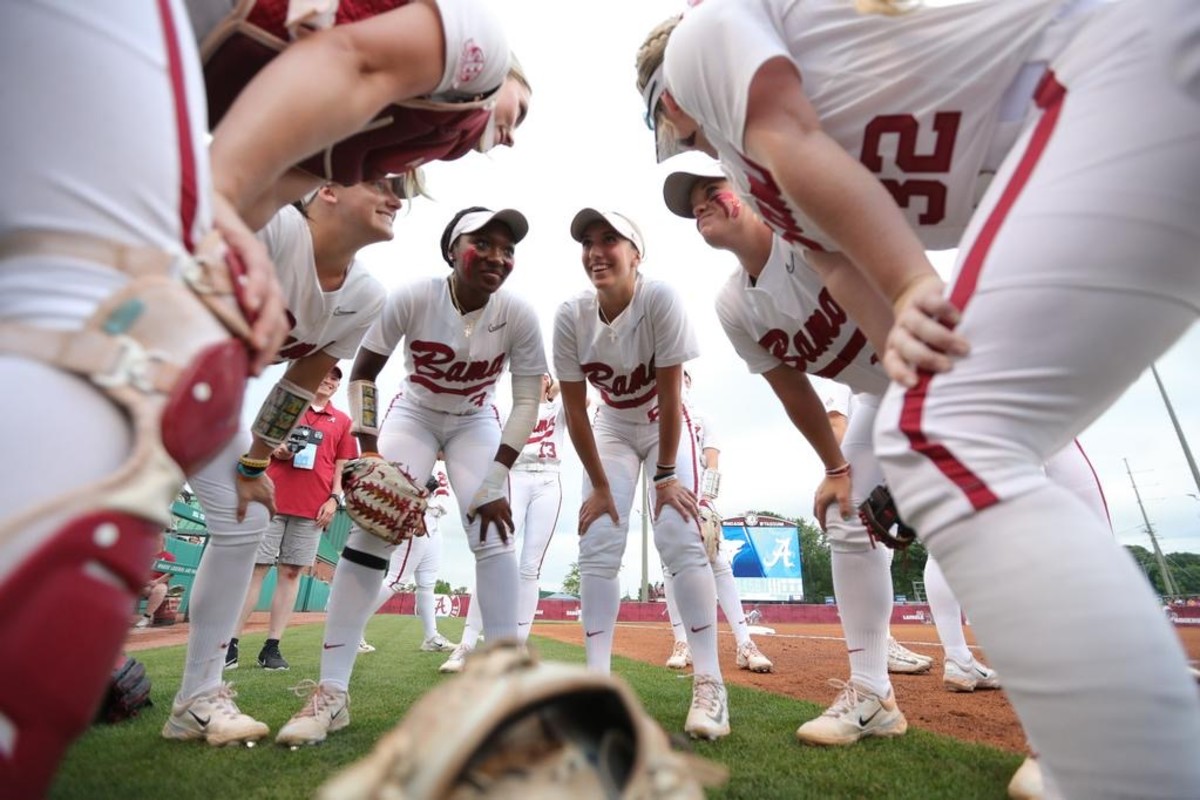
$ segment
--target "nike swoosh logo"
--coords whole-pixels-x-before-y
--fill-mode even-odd
[[[325,643],[323,645],[323,649],[327,650],[345,646],[342,644],[331,644]]]
[[[987,678],[988,674],[984,671],[978,667],[977,666],[976,671],[979,676],[983,678]]]
[[[696,627],[690,627],[691,632],[696,633],[702,632],[713,626],[710,624],[708,625],[702,626],[698,628]]]
[[[605,631],[601,630],[599,631],[589,631],[585,633],[588,638],[601,634]]]
[[[188,714],[189,713],[193,718],[201,727],[205,728],[210,724],[211,717],[207,718],[202,718],[193,711],[189,710]]]
[[[340,316],[353,314],[357,313],[357,310],[351,310],[343,309],[340,307],[336,307],[332,313],[333,316]]]
[[[864,719],[860,714],[859,718],[859,726],[865,727],[882,709],[882,707],[878,707],[871,715]]]
[[[866,648],[857,648],[855,649],[849,649],[847,652],[850,654],[860,652],[864,652]]]
[[[526,622],[520,622],[519,624],[518,622],[518,627],[523,627],[528,626],[532,623]]]
[[[501,329],[507,325],[507,321],[496,324],[494,323],[488,325],[488,332],[495,332]]]

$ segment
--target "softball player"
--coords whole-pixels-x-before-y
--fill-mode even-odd
[[[667,117],[661,136],[718,152],[736,183],[780,235],[809,248],[825,269],[863,271],[897,310],[885,363],[900,385],[890,391],[879,419],[877,451],[904,518],[917,529],[970,617],[1053,781],[1066,797],[1189,797],[1200,791],[1200,705],[1178,639],[1163,619],[1144,577],[1073,494],[1044,475],[1043,462],[1091,422],[1158,356],[1194,323],[1200,303],[1194,256],[1200,235],[1200,71],[1194,57],[1200,7],[1190,2],[1007,2],[924,8],[896,17],[856,17],[847,3],[821,2],[787,5],[777,0],[735,0],[697,5],[671,35],[663,73],[671,97],[652,87],[655,64],[640,72],[651,115]],[[958,272],[946,296],[922,250],[959,244]],[[732,40],[738,53],[717,55]]]
[[[888,630],[893,600],[889,550],[875,546],[853,510],[882,479],[869,438],[875,410],[888,381],[864,332],[832,297],[798,252],[777,236],[736,197],[718,168],[703,174],[675,172],[664,182],[664,200],[673,214],[696,220],[697,230],[711,247],[733,251],[741,263],[723,287],[716,300],[717,315],[732,345],[751,371],[764,376],[792,421],[825,465],[826,476],[817,492],[813,511],[830,541],[834,583],[851,669],[849,681],[835,681],[840,694],[823,715],[802,725],[795,735],[806,743],[845,746],[868,736],[897,736],[906,732],[907,721],[895,702],[888,673]],[[855,408],[840,444],[834,433],[823,403],[808,377],[809,373],[847,385],[855,394]]]
[[[530,304],[500,289],[513,269],[516,246],[529,230],[520,212],[471,207],[456,214],[443,232],[440,251],[452,270],[449,277],[424,280],[394,291],[358,355],[351,375],[350,402],[363,453],[378,452],[411,475],[428,475],[442,451],[450,483],[459,502],[462,522],[476,560],[476,583],[484,626],[493,642],[517,638],[518,571],[507,492],[508,473],[535,424],[542,375],[547,371],[539,323]],[[315,743],[349,724],[348,684],[364,628],[374,609],[393,546],[357,528],[352,531],[333,578],[324,636],[320,679],[302,709],[280,731],[276,740],[283,745]],[[406,376],[380,427],[375,414],[375,379],[403,341]],[[507,368],[512,374],[513,409],[502,429],[494,402],[495,384]]]
[[[585,469],[582,506],[579,512],[581,603],[588,668],[609,673],[614,632],[619,609],[619,570],[626,543],[629,516],[641,468],[654,469],[654,537],[665,568],[672,574],[681,615],[686,625],[695,664],[693,699],[684,730],[694,737],[718,738],[729,734],[727,698],[717,658],[715,587],[698,526],[698,458],[696,442],[681,400],[682,364],[698,354],[695,338],[676,292],[665,283],[643,279],[638,270],[645,253],[642,235],[634,223],[619,213],[582,209],[571,222],[571,236],[582,244],[582,264],[594,288],[560,305],[555,320],[554,365],[560,381],[568,431]],[[587,382],[598,390],[601,400],[592,424],[587,417]]]
[[[558,383],[548,374],[542,377],[542,392],[537,423],[514,465],[510,478],[511,501],[516,529],[522,540],[520,560],[520,594],[518,602],[518,638],[523,643],[527,640],[535,617],[539,598],[538,583],[541,567],[556,527],[561,507],[562,490],[560,474],[564,442],[565,418]]]
[[[275,262],[293,327],[277,358],[291,363],[262,406],[251,430],[240,430],[218,457],[188,479],[205,510],[209,540],[196,575],[189,604],[190,624],[186,659],[181,685],[162,733],[165,739],[202,740],[215,744],[261,739],[269,732],[266,725],[239,711],[222,676],[230,638],[236,633],[241,607],[251,581],[257,548],[274,510],[273,485],[265,473],[271,452],[304,414],[321,381],[338,360],[352,358],[383,305],[384,288],[354,258],[363,246],[392,239],[394,216],[402,206],[396,181],[385,180],[348,187],[332,184],[322,187],[303,210],[285,206],[259,234]]]
[[[424,519],[427,533],[422,537],[414,537],[394,548],[389,560],[389,568],[376,599],[373,614],[415,579],[416,589],[416,611],[423,625],[424,636],[420,649],[428,652],[449,651],[454,649],[454,645],[437,631],[435,607],[435,589],[442,558],[443,535],[440,530],[440,518],[447,513],[446,504],[450,501],[449,482],[444,471],[438,468],[426,483],[426,489],[430,492],[429,503]],[[360,639],[359,652],[373,652],[375,648]]]
[[[728,554],[722,549],[712,563],[717,600],[729,624],[735,640],[735,662],[738,668],[761,673],[770,672],[774,665],[758,648],[750,636],[746,617]],[[720,446],[707,419],[698,413],[689,398],[692,382],[690,374],[684,370],[684,402],[695,433],[702,473],[707,478],[701,481],[702,493],[700,504],[713,513],[712,504],[717,498],[720,483],[719,462]],[[674,641],[672,652],[665,665],[670,668],[682,669],[691,664],[692,659],[686,636],[686,629],[680,616],[673,589],[673,582],[668,571],[664,576],[664,594]]]
[[[456,159],[473,150],[513,144],[515,129],[522,123],[530,100],[529,82],[512,56],[497,15],[481,0],[342,0],[333,3],[237,2],[230,0],[186,0],[201,44],[214,137],[211,149],[217,188],[255,228],[284,204],[298,199],[325,179],[349,185],[387,174],[403,174],[428,161]],[[305,39],[293,48],[289,40]]]
[[[518,641],[527,642],[539,599],[538,584],[542,562],[556,526],[561,506],[561,455],[565,425],[561,401],[558,396],[558,384],[547,374],[542,377],[542,390],[537,422],[509,475],[510,504],[517,533],[521,534],[520,575],[520,594],[518,598]],[[461,642],[438,670],[444,673],[460,672],[483,631],[479,601],[475,597],[469,605]]]
[[[240,221],[213,206],[199,62],[181,2],[131,2],[115,7],[44,0],[18,0],[4,6],[4,46],[0,50],[0,95],[5,99],[6,135],[0,158],[5,177],[0,216],[0,376],[18,401],[0,429],[10,467],[0,485],[0,635],[8,652],[39,655],[6,658],[0,672],[0,786],[11,796],[45,796],[64,750],[91,722],[127,633],[129,613],[149,575],[159,537],[186,470],[197,468],[222,447],[235,428],[247,369],[261,370],[286,329],[277,289],[266,254]],[[231,315],[227,328],[189,288],[210,263],[228,283],[214,227],[246,263],[245,307],[261,313],[252,333],[230,293],[214,300]]]

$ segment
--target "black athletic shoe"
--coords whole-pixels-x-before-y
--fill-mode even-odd
[[[282,656],[277,645],[264,645],[258,656],[258,665],[264,669],[275,671],[285,671],[289,669],[289,664]]]
[[[226,656],[224,670],[232,670],[237,669],[239,664],[238,639],[231,639],[228,646]]]

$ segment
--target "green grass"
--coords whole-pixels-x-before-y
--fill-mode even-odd
[[[70,750],[50,797],[188,800],[192,798],[304,798],[334,771],[362,756],[428,686],[449,678],[436,672],[445,654],[418,652],[422,632],[416,618],[382,614],[372,619],[366,634],[378,651],[358,658],[352,682],[352,724],[322,745],[293,752],[265,741],[254,748],[213,748],[203,744],[168,742],[159,736],[181,673],[185,648],[178,646],[138,652],[154,681],[154,707],[135,720],[114,726],[95,726]],[[732,776],[726,787],[711,792],[710,797],[755,800],[806,798],[894,798],[933,799],[1004,798],[1006,784],[1021,760],[1017,755],[909,728],[907,736],[891,740],[868,740],[849,748],[815,748],[798,745],[792,734],[797,725],[821,712],[819,706],[732,684],[729,689],[733,734],[720,742],[695,744],[696,753],[728,765]],[[277,730],[303,702],[289,690],[302,679],[318,677],[321,625],[290,628],[281,648],[292,666],[289,672],[265,672],[253,664],[264,635],[248,636],[241,641],[241,668],[226,675],[236,686],[240,708]],[[630,682],[647,709],[670,732],[682,731],[692,683],[660,667],[616,657],[613,670]],[[583,663],[582,648],[534,636],[533,642],[544,659]],[[456,639],[462,620],[440,620],[443,632]]]

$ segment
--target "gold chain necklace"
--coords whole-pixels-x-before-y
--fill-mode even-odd
[[[463,310],[456,296],[456,283],[454,273],[448,277],[449,293],[452,304],[456,311],[458,312],[463,323],[464,335],[469,338],[472,335],[475,324],[475,320],[467,321],[467,312]]]

